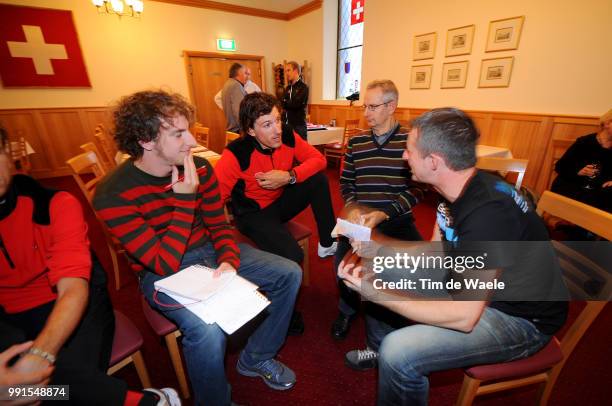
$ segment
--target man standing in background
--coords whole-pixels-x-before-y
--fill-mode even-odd
[[[245,65],[245,70],[246,82],[244,85],[244,89],[247,95],[256,92],[262,92],[261,88],[254,82],[250,80],[251,76],[251,71],[249,67]],[[214,98],[215,103],[219,108],[219,109],[223,110],[222,95],[223,88],[217,92]]]
[[[238,116],[240,103],[246,94],[244,86],[247,80],[246,71],[245,66],[239,63],[233,63],[230,68],[228,81],[227,79],[221,91],[222,107],[226,117],[226,131],[239,132],[240,126]]]
[[[306,110],[308,101],[309,89],[301,78],[301,67],[296,61],[291,61],[286,64],[285,71],[285,75],[289,84],[285,89],[284,96],[282,100],[283,114],[283,123],[287,124],[305,140],[307,139],[306,116]]]

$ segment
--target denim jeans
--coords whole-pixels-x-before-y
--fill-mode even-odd
[[[509,361],[530,356],[539,350],[550,340],[551,336],[543,334],[528,320],[511,316],[487,306],[473,330],[469,333],[427,325],[417,324],[397,330],[387,335],[380,346],[378,396],[378,405],[426,405],[428,401],[429,382],[428,377],[430,372],[477,365]]]
[[[248,365],[274,357],[284,343],[295,301],[301,282],[301,268],[294,262],[273,254],[261,251],[240,243],[240,266],[238,270],[239,275],[259,286],[271,303],[266,309],[267,316],[251,336],[241,355],[241,361]],[[197,405],[229,405],[231,401],[231,389],[225,375],[224,362],[226,343],[226,334],[215,324],[207,324],[187,309],[160,306],[153,300],[154,282],[164,277],[147,271],[141,279],[141,288],[150,305],[161,312],[178,326],[183,335],[182,345],[188,372]],[[211,242],[203,246],[186,252],[181,263],[181,269],[196,264],[203,264],[212,268],[216,267],[216,255]],[[158,293],[157,301],[166,304],[176,305],[175,301],[163,293]]]

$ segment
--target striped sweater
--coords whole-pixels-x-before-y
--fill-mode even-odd
[[[409,166],[402,158],[408,134],[408,129],[398,125],[391,136],[380,146],[371,130],[367,130],[352,137],[349,141],[344,159],[344,167],[340,181],[341,191],[345,204],[358,203],[378,209],[384,212],[391,218],[410,212],[412,207],[417,203],[417,198],[411,193],[411,189],[418,189],[411,183],[411,174]]]
[[[207,166],[206,172],[200,176],[200,184],[196,193],[190,194],[180,194],[163,190],[171,182],[170,176],[156,177],[146,173],[137,168],[132,160],[128,160],[101,181],[96,190],[93,203],[98,215],[105,223],[112,234],[118,239],[128,252],[133,270],[137,271],[146,270],[162,275],[167,275],[178,271],[183,256],[186,251],[204,245],[210,238],[216,251],[218,263],[227,262],[237,269],[239,265],[239,249],[234,241],[232,229],[226,220],[219,192],[218,184],[213,169],[207,161],[194,156],[196,167]]]

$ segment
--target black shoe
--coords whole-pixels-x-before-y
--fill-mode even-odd
[[[363,371],[377,367],[378,352],[366,347],[366,350],[353,350],[346,353],[345,358],[345,365],[354,370]]]
[[[338,316],[332,325],[331,332],[331,336],[336,340],[341,340],[345,339],[349,331],[352,320],[353,317],[340,312]]]
[[[301,313],[297,311],[294,311],[291,318],[290,324],[288,330],[288,335],[293,336],[298,336],[303,334],[305,329],[303,317]]]

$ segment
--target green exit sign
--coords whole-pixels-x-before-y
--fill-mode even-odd
[[[217,49],[223,51],[236,51],[235,39],[217,39]]]

